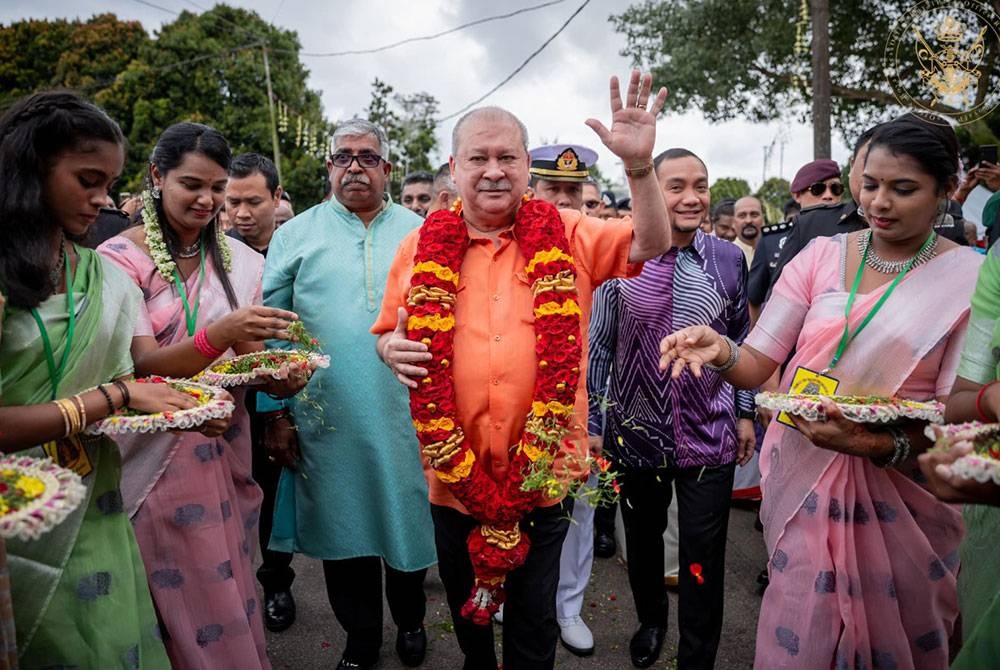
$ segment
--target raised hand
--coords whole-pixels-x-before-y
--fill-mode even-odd
[[[682,329],[667,336],[661,340],[660,347],[661,356],[659,366],[660,370],[664,371],[671,366],[671,377],[677,379],[685,367],[690,367],[692,373],[697,377],[701,377],[701,369],[704,364],[716,362],[721,358],[723,363],[729,356],[728,345],[715,330],[706,326],[700,325]]]
[[[224,343],[226,348],[239,341],[252,342],[273,339],[291,340],[292,336],[286,331],[291,322],[298,320],[298,316],[294,313],[286,310],[258,305],[252,305],[232,312],[214,322],[209,328],[209,339],[212,344]]]
[[[610,80],[610,101],[612,116],[612,123],[609,131],[598,119],[587,119],[585,123],[599,136],[604,145],[622,160],[626,168],[641,168],[648,164],[654,147],[656,117],[663,107],[667,96],[667,89],[662,86],[652,98],[652,75],[648,73],[642,76],[638,69],[632,71],[624,103],[620,93],[619,79],[613,75]]]

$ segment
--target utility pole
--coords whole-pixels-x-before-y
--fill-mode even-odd
[[[830,69],[830,42],[829,31],[830,13],[829,0],[809,0],[811,11],[812,43],[811,48],[812,82],[812,115],[814,139],[814,159],[831,158],[831,92]]]
[[[268,53],[266,45],[262,44],[262,49],[270,118],[270,125],[273,153],[273,159],[278,175],[279,183],[282,183],[280,152],[276,124],[276,118],[270,73]]]

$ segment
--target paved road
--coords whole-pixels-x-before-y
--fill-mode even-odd
[[[760,600],[755,579],[766,559],[762,536],[753,527],[755,513],[749,510],[733,508],[730,519],[726,566],[726,604],[724,628],[716,667],[720,670],[751,669]],[[320,563],[297,555],[293,566],[298,574],[293,590],[298,603],[298,620],[289,630],[278,634],[268,633],[268,652],[275,669],[308,670],[335,667],[342,652],[345,636],[332,614],[326,596]],[[595,560],[593,575],[585,599],[584,616],[595,635],[595,654],[588,658],[575,657],[560,646],[557,653],[556,668],[568,670],[623,670],[629,668],[628,642],[637,624],[624,565],[616,558]],[[433,568],[427,578],[429,651],[423,668],[430,670],[461,669],[462,659],[452,628],[442,585]],[[661,658],[654,668],[674,668],[677,636],[676,621],[676,596],[672,595],[668,637]],[[396,670],[404,668],[394,654],[395,630],[386,608],[386,623],[380,670]]]

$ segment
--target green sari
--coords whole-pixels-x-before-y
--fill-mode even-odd
[[[123,509],[119,487],[121,464],[117,446],[108,438],[87,438],[76,461],[85,463],[83,481],[87,488],[85,502],[61,524],[37,541],[8,540],[7,545],[20,667],[25,668],[63,667],[96,668],[169,668],[133,531]],[[129,348],[142,297],[128,277],[93,251],[77,247],[81,259],[73,282],[76,328],[67,364],[57,396],[66,397],[133,371]],[[40,404],[51,399],[53,390],[37,325],[30,312],[9,308],[4,312],[0,345],[0,405]],[[55,361],[59,361],[66,346],[68,317],[66,294],[53,295],[37,309],[51,340]],[[39,457],[45,453],[39,445],[23,453]]]
[[[1000,581],[996,569],[997,542],[1000,537],[1000,508],[981,505],[964,505],[963,514],[968,533],[961,547],[961,569],[958,582],[964,641],[962,649],[952,665],[952,669],[973,670],[996,667],[1000,661]],[[958,372],[959,376],[976,383],[985,384],[1000,378],[1000,244],[995,244],[990,250],[982,266],[973,298],[968,331]]]

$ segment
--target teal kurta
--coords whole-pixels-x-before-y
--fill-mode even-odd
[[[331,560],[380,555],[393,568],[409,572],[427,567],[436,561],[426,484],[408,405],[408,393],[376,355],[374,337],[368,332],[380,309],[387,275],[400,240],[423,221],[419,216],[389,201],[366,229],[361,220],[333,199],[312,208],[278,228],[270,244],[263,277],[264,304],[295,311],[331,359],[329,368],[317,370],[308,387],[288,403],[295,416],[302,458],[298,472],[283,471],[278,490],[270,549],[302,553],[318,559]]]

